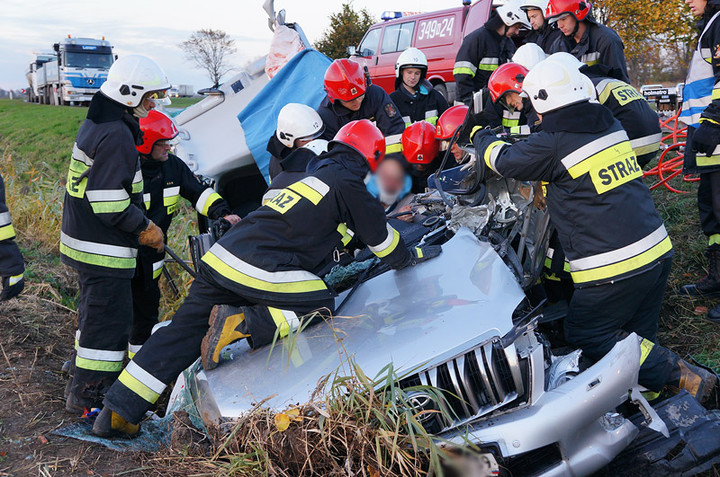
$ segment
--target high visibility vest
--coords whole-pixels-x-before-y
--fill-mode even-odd
[[[694,51],[683,91],[683,99],[682,110],[679,118],[685,125],[697,128],[700,124],[701,115],[713,99],[720,99],[720,85],[716,85],[712,67],[712,60],[713,54],[711,49],[702,47],[702,38],[720,14],[718,11],[709,21],[698,39],[697,45]]]

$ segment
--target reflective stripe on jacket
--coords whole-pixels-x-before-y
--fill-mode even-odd
[[[573,280],[578,287],[620,279],[644,271],[672,252],[672,245],[647,187],[642,182],[642,173],[625,132],[617,121],[610,117],[607,129],[596,132],[543,131],[530,136],[527,140],[510,145],[491,136],[478,136],[476,145],[479,155],[490,168],[502,175],[528,181],[547,181],[547,204],[562,247],[568,259]],[[580,122],[610,114],[599,105],[586,103],[573,108],[570,114]],[[548,114],[543,121],[547,128]],[[563,114],[561,110],[552,114]]]
[[[87,118],[79,129],[70,160],[64,201],[60,247],[61,258],[64,263],[74,268],[104,276],[132,278],[135,269],[138,244],[137,235],[148,226],[148,220],[144,215],[142,200],[143,182],[138,153],[135,146],[135,136],[139,131],[137,120],[130,115],[125,108],[101,95],[96,95],[88,113],[88,118],[93,114],[100,117],[97,122]],[[106,111],[109,119],[103,117]]]

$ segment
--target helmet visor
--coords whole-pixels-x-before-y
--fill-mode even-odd
[[[171,104],[171,101],[167,93],[167,90],[162,90],[158,91],[151,92],[146,94],[144,99],[152,100],[157,106],[161,105],[166,106]]]

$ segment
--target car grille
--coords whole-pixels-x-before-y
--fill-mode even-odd
[[[503,349],[498,338],[494,339],[450,360],[423,370],[401,381],[401,388],[407,388],[414,386],[430,386],[441,390],[450,408],[451,420],[444,419],[430,431],[435,432],[457,426],[465,422],[484,415],[518,400],[523,394],[524,388],[516,351],[513,344]]]

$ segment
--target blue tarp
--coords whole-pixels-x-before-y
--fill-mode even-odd
[[[324,74],[331,62],[329,58],[316,50],[306,49],[299,53],[289,61],[237,116],[244,130],[246,142],[259,169],[266,181],[268,180],[268,167],[271,155],[266,151],[267,142],[277,127],[277,118],[281,108],[291,102],[302,103],[316,109],[325,96],[324,85]]]

